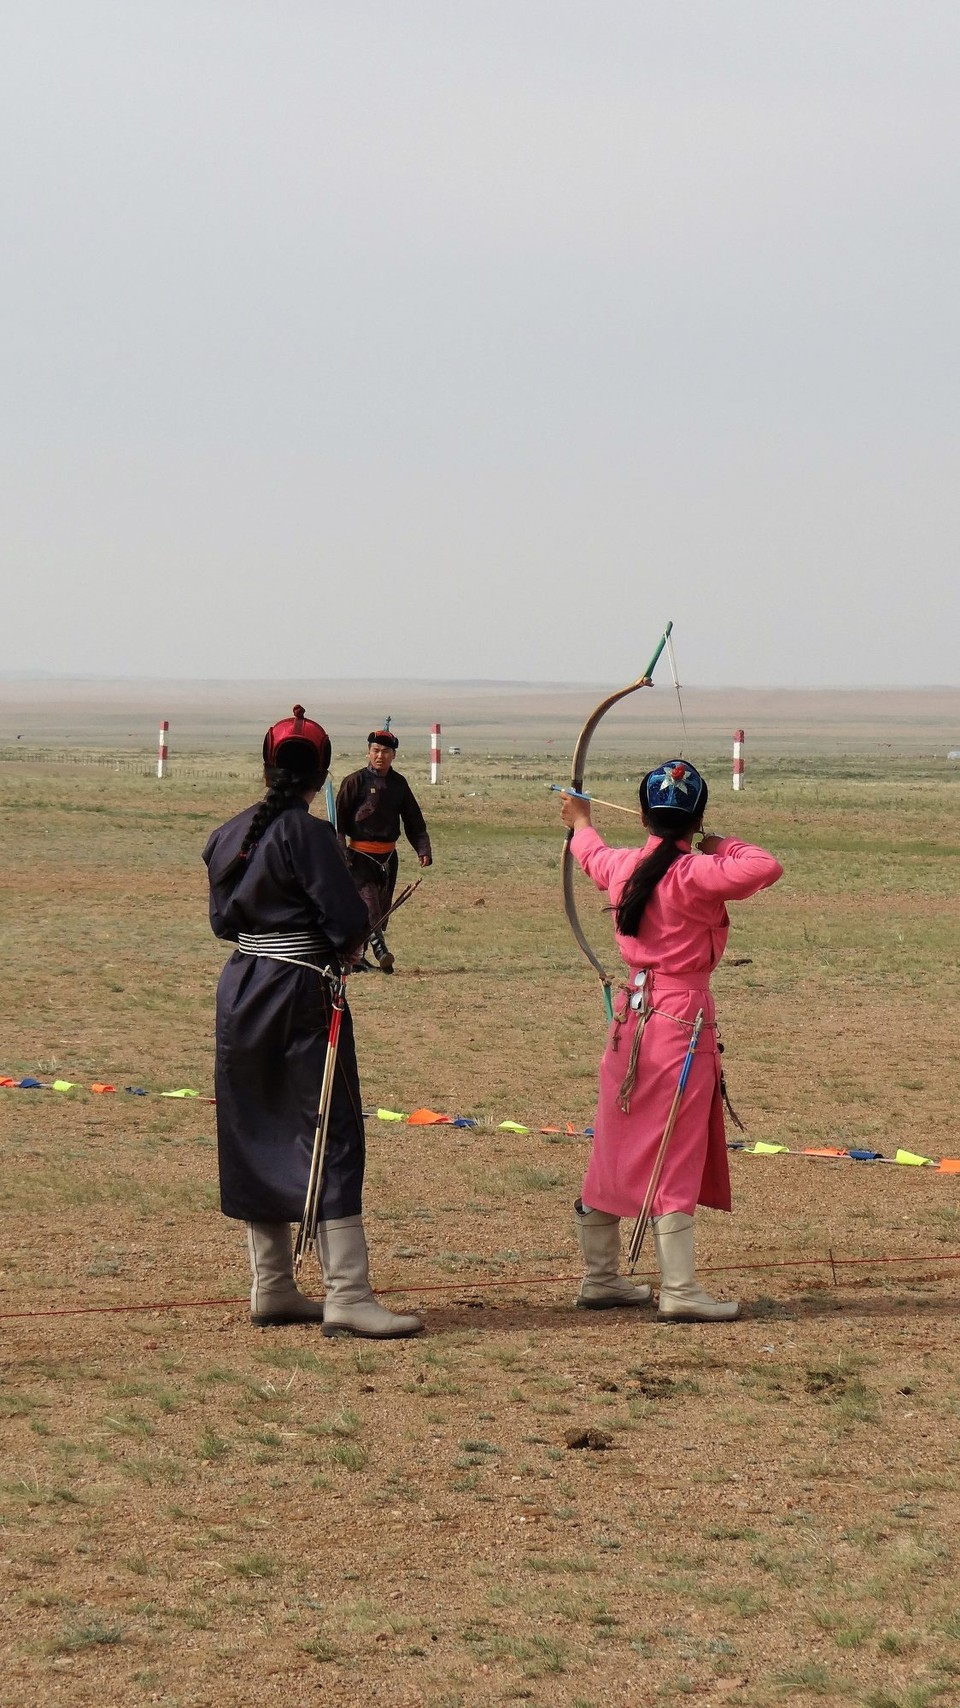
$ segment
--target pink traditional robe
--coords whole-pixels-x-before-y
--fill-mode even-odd
[[[638,969],[647,969],[648,1016],[640,1045],[636,1077],[628,1114],[619,1109],[618,1094],[628,1065],[638,1014],[628,1006],[623,1024],[612,1023],[601,1065],[592,1151],[581,1194],[584,1205],[624,1218],[639,1215],[698,1012],[702,1007],[704,1022],[653,1205],[654,1216],[677,1212],[693,1214],[698,1204],[729,1211],[731,1203],[713,999],[709,988],[711,972],[723,956],[729,929],[726,901],[746,898],[775,883],[783,873],[780,863],[763,849],[726,837],[715,854],[694,854],[687,843],[648,899],[637,937],[616,936],[618,948],[629,969],[630,985]],[[651,834],[643,849],[608,847],[594,827],[582,827],[572,837],[571,850],[579,865],[616,908],[636,865],[661,841]],[[618,1014],[627,1001],[621,994],[615,1003]]]

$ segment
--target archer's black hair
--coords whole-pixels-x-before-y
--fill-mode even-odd
[[[271,823],[289,807],[302,799],[307,790],[321,787],[327,773],[320,774],[317,769],[315,749],[310,748],[311,768],[308,774],[282,766],[265,766],[264,772],[267,790],[252,819],[237,855],[226,869],[224,877],[236,876],[246,863]],[[293,746],[293,742],[284,744],[285,749]],[[309,745],[297,743],[298,747],[302,745],[306,750]]]
[[[705,781],[695,814],[684,813],[676,808],[650,808],[645,777],[640,783],[639,796],[649,830],[661,840],[660,845],[649,855],[638,862],[623,891],[615,913],[617,932],[624,936],[636,936],[648,901],[664,875],[680,855],[678,842],[691,840],[701,821],[707,804],[708,792]]]

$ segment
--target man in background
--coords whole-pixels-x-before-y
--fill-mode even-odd
[[[343,779],[336,799],[336,824],[351,873],[368,910],[370,925],[369,944],[382,973],[393,973],[394,957],[387,946],[381,923],[392,902],[399,864],[397,845],[402,827],[423,868],[432,865],[431,845],[422,811],[406,779],[392,769],[399,742],[390,729],[376,729],[369,734],[367,765]]]

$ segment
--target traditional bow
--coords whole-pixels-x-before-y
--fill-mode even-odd
[[[639,689],[653,686],[653,672],[665,648],[669,649],[672,621],[667,624],[649,664],[641,676],[607,697],[595,708],[582,728],[575,747],[572,761],[571,790],[582,792],[587,753],[592,736],[607,711],[616,703]],[[586,939],[576,908],[573,884],[574,863],[570,849],[573,833],[571,829],[564,842],[561,857],[561,872],[565,911],[573,934],[581,950],[596,971],[600,979],[608,1021],[613,1019],[612,980]]]

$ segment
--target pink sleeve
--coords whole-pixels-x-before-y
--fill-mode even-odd
[[[719,851],[708,855],[699,855],[691,861],[687,879],[691,887],[704,896],[720,899],[744,899],[775,883],[783,875],[783,868],[773,855],[757,846],[745,844],[733,838],[724,838]]]
[[[585,873],[601,891],[607,891],[626,857],[631,865],[636,863],[637,851],[611,848],[606,845],[599,833],[592,825],[575,831],[571,843],[571,852]]]

